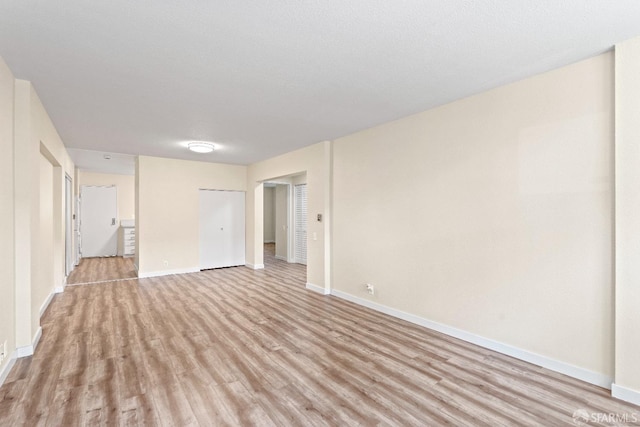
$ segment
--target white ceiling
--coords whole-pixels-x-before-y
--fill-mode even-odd
[[[247,164],[324,140],[332,139],[601,53],[620,41],[640,35],[640,0],[334,0],[210,1],[114,0],[99,2],[80,0],[0,0],[0,53],[18,78],[31,80],[68,148]],[[218,142],[220,148],[209,155],[190,154],[181,142],[194,139]]]
[[[128,175],[135,175],[135,156],[129,154],[113,153],[106,151],[101,151],[67,148],[67,151],[77,167],[83,170],[100,173]]]

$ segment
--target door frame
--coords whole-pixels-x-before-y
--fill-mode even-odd
[[[65,196],[64,200],[65,206],[65,276],[68,277],[75,267],[75,263],[73,239],[74,226],[73,207],[73,182],[71,177],[65,173]]]
[[[294,238],[294,233],[292,232],[294,225],[294,209],[293,200],[294,194],[293,189],[294,185],[290,182],[283,181],[275,179],[276,180],[270,180],[262,181],[263,187],[265,183],[287,186],[286,194],[287,194],[286,208],[287,220],[286,218],[287,235],[286,239],[287,243],[287,252],[286,261],[289,263],[295,263]]]

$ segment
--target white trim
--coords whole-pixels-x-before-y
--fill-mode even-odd
[[[0,369],[0,387],[3,385],[10,372],[16,361],[16,352],[14,352],[8,357],[8,361],[3,368]]]
[[[61,285],[54,288],[54,293],[63,293],[67,283],[67,277],[65,277],[62,282]]]
[[[40,326],[33,338],[31,345],[16,348],[16,357],[19,358],[30,356],[34,354],[40,339],[42,335],[42,329]]]
[[[265,267],[265,265],[263,264],[254,264],[246,263],[245,266],[251,269],[255,270],[264,269]]]
[[[325,295],[329,295],[331,293],[328,291],[324,288],[310,283],[306,283],[306,289]]]
[[[339,291],[332,289],[331,294],[335,296],[369,308],[451,336],[476,345],[540,366],[607,389],[611,388],[613,379],[606,375],[586,369],[526,350],[522,349],[442,324],[408,313]]]
[[[42,327],[39,326],[37,331],[33,339],[32,347],[33,349],[32,355],[35,351],[40,340],[42,335]]]
[[[18,347],[16,350],[16,357],[19,358],[26,357],[30,356],[34,354],[34,350],[33,345],[29,345],[22,347]]]
[[[613,397],[636,405],[640,405],[640,391],[633,390],[613,383],[611,387],[611,393]]]
[[[154,271],[142,273],[138,271],[138,278],[142,279],[143,278],[148,278],[168,275],[192,273],[198,272],[201,270],[198,268],[188,268],[186,269],[178,269],[159,271]]]
[[[56,292],[51,292],[41,306],[39,313],[41,319],[45,312],[52,300]]]
[[[286,256],[276,255],[275,254],[275,258],[280,260],[287,261],[288,261],[287,257]]]

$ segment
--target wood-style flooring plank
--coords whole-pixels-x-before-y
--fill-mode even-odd
[[[67,282],[68,285],[84,284],[127,279],[135,279],[137,276],[133,262],[133,258],[129,257],[96,257],[92,258],[82,258],[79,264],[72,272],[69,276]]]
[[[305,289],[306,267],[274,259],[272,245],[266,247],[264,271],[239,267],[137,280],[130,258],[86,258],[73,274],[71,282],[91,284],[72,286],[54,298],[42,320],[43,335],[34,356],[18,360],[0,391],[0,426],[27,425],[75,426],[80,425],[161,426],[166,425],[293,426],[433,426],[574,425],[572,415],[579,408],[591,413],[634,414],[640,421],[640,408],[611,398],[609,391],[333,297],[320,295]]]

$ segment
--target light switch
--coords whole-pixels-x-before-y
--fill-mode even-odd
[[[315,232],[313,232],[313,240],[316,241],[317,239],[317,233]]]

